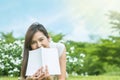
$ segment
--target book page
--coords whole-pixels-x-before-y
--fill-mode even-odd
[[[47,65],[48,66],[48,70],[50,75],[57,75],[61,74],[60,69],[59,59],[58,52],[56,48],[43,48],[42,51],[43,55],[42,53],[42,61],[43,65],[42,63],[43,66]]]
[[[61,74],[60,69],[59,59],[58,52],[56,48],[40,48],[35,50],[29,51],[28,66],[27,64],[26,75],[27,76],[33,75],[38,69],[40,69],[41,66],[45,67],[47,64],[48,70],[50,75],[57,75]]]
[[[29,51],[28,64],[27,65],[26,74],[27,76],[32,75],[42,66],[41,59],[41,50],[40,49],[36,49],[36,50]]]

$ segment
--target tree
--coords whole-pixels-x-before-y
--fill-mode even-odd
[[[51,37],[54,42],[60,42],[58,41],[63,40],[61,39],[65,36],[61,33],[57,34],[55,34],[51,32],[49,33]]]
[[[120,12],[112,11],[108,12],[111,14],[108,15],[110,19],[110,24],[112,24],[112,28],[116,31],[118,31],[120,35]]]
[[[1,34],[1,38],[5,40],[7,44],[8,43],[13,43],[16,39],[15,37],[14,39],[13,32],[6,33],[6,34],[2,32],[0,32]]]

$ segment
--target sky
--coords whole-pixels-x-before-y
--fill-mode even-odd
[[[111,25],[109,24],[109,20],[108,16],[105,15],[110,13],[108,12],[111,11],[120,11],[120,0],[0,0],[0,32],[8,33],[9,32],[13,32],[13,35],[18,38],[20,37],[24,37],[27,30],[30,25],[34,22],[38,22],[44,25],[48,32],[52,32],[56,34],[61,33],[65,35],[64,38],[64,40],[70,40],[86,42],[87,41],[88,42],[94,40],[95,40],[100,37],[105,38],[110,35],[117,35],[117,33],[112,33]]]

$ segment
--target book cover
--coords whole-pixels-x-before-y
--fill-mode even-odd
[[[60,69],[59,59],[58,52],[56,48],[40,48],[38,49],[29,51],[29,55],[27,67],[26,72],[26,76],[28,76],[32,75],[39,69],[40,69],[41,66],[45,67],[46,64],[48,66],[48,70],[50,75],[57,75],[61,74]]]

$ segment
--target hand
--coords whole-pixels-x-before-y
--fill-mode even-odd
[[[31,76],[32,79],[30,80],[40,80],[44,79],[47,80],[51,80],[50,74],[49,74],[47,66],[45,66],[45,67],[45,71],[43,71],[44,68],[42,67],[39,69],[38,69],[36,73]]]
[[[48,70],[48,68],[49,67],[45,66],[45,80],[52,80]]]
[[[41,69],[38,69],[36,73],[32,75],[33,80],[41,80],[45,78],[45,74],[43,70],[43,67],[39,68]]]

